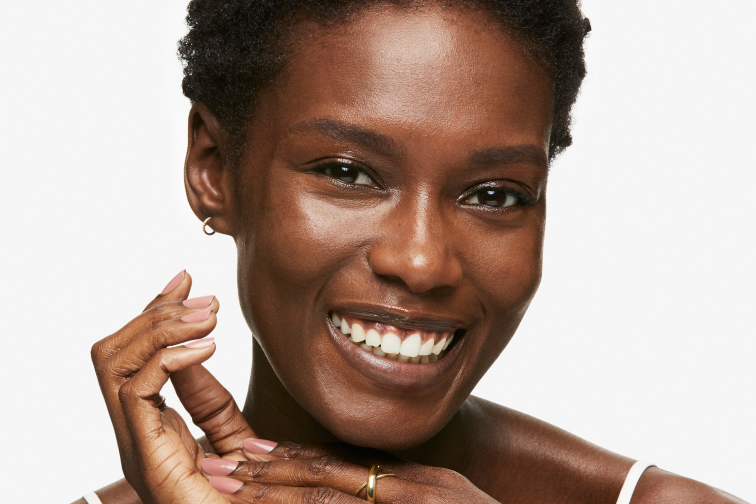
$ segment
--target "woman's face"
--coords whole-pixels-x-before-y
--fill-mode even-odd
[[[274,370],[292,397],[333,434],[349,443],[394,450],[418,445],[436,434],[450,419],[513,336],[540,281],[552,96],[552,81],[507,34],[480,14],[427,8],[414,11],[386,8],[366,11],[348,23],[328,30],[309,25],[301,27],[294,56],[276,85],[261,95],[239,175],[236,239],[242,308]],[[358,336],[355,343],[336,326],[343,317]],[[360,346],[377,340],[391,356]],[[455,336],[444,352],[439,341]]]

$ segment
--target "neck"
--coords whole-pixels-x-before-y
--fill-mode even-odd
[[[251,378],[243,413],[247,421],[259,437],[279,442],[283,441],[301,443],[327,443],[339,440],[321,425],[303,408],[298,404],[285,388],[272,368],[257,340],[253,338],[253,353]]]
[[[340,441],[295,401],[278,378],[257,341],[253,340],[253,361],[250,385],[243,412],[244,416],[257,435],[262,438],[280,442],[284,441],[307,444],[316,443],[330,443]],[[445,427],[431,439],[416,447],[393,454],[407,460],[426,465],[446,467],[465,474],[470,466],[470,456],[473,452],[475,435],[469,428],[475,424],[475,409],[469,399]]]

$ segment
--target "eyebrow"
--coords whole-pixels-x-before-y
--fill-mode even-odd
[[[329,118],[318,118],[297,123],[289,129],[289,134],[296,134],[310,132],[317,132],[328,136],[338,141],[344,141],[358,144],[367,149],[389,156],[400,157],[405,154],[406,148],[403,144],[383,134],[346,122]]]
[[[473,152],[468,158],[468,164],[472,166],[483,168],[492,168],[498,166],[519,163],[523,162],[535,165],[545,170],[548,170],[548,158],[546,153],[543,149],[531,144],[525,144],[521,145],[484,149]]]
[[[330,118],[317,118],[298,122],[289,129],[288,134],[298,134],[310,132],[314,132],[326,135],[338,141],[352,142],[375,152],[394,157],[403,157],[406,152],[406,145],[388,136],[348,122]],[[528,144],[521,145],[483,149],[475,151],[468,156],[468,165],[478,168],[493,168],[499,166],[525,162],[539,167],[548,171],[548,157],[542,148]]]

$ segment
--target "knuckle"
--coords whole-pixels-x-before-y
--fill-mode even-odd
[[[338,492],[332,488],[328,487],[316,487],[318,488],[313,488],[306,493],[304,500],[304,504],[333,504],[338,502],[339,496]]]
[[[153,331],[150,332],[149,337],[149,343],[152,348],[159,348],[163,346],[166,342],[170,341],[171,337],[171,333],[167,330],[165,322],[161,322],[155,326]]]
[[[455,479],[462,475],[459,474],[459,473],[451,469],[446,468],[442,467],[440,467],[436,469],[437,471],[439,476],[445,478],[451,478]]]
[[[238,409],[235,401],[230,394],[225,398],[221,398],[220,402],[215,402],[215,398],[211,401],[204,401],[192,408],[191,415],[192,421],[201,428],[209,430],[208,434],[219,436],[237,434],[244,427],[238,424],[232,432],[228,428],[234,426]]]
[[[114,376],[120,376],[116,369],[116,367],[112,361],[107,361],[100,363],[96,369],[98,376],[105,378],[111,378]]]
[[[340,460],[335,457],[326,455],[328,456],[322,456],[311,460],[307,465],[307,469],[311,475],[318,479],[322,479],[337,470],[340,464]]]
[[[447,494],[446,490],[441,488],[436,487],[432,487],[423,493],[423,498],[420,502],[426,502],[430,503],[443,502],[447,501],[449,496]]]
[[[106,361],[110,356],[107,351],[106,338],[101,340],[100,340],[93,344],[90,350],[90,356],[95,369],[99,373],[101,366],[102,368],[102,363]]]
[[[145,330],[156,326],[168,318],[170,318],[170,313],[169,309],[171,305],[168,303],[161,303],[150,308],[143,313]]]
[[[134,386],[133,386],[131,382],[127,382],[119,387],[118,394],[119,399],[121,403],[127,402],[131,400],[136,394],[136,390]]]
[[[251,465],[248,470],[249,477],[253,480],[264,480],[267,475],[269,474],[271,466],[269,462],[265,461],[260,462],[256,462]]]
[[[160,371],[170,375],[172,369],[174,369],[176,364],[180,362],[180,358],[178,354],[171,349],[167,348],[164,348],[155,353],[155,359]],[[158,372],[158,368],[154,368],[154,372]],[[149,359],[145,359],[147,362]]]
[[[155,351],[154,356],[157,360],[162,361],[168,361],[170,356],[172,355],[171,349],[169,348],[160,348],[162,349]]]
[[[292,459],[303,458],[306,454],[306,452],[303,445],[296,443],[287,442],[283,442],[276,445],[277,450],[277,454],[282,458],[287,459]]]
[[[439,467],[433,469],[434,475],[434,480],[438,482],[442,482],[447,485],[451,483],[454,486],[462,484],[468,481],[466,477],[459,473],[453,470],[446,468]]]
[[[98,341],[92,346],[90,352],[90,356],[93,364],[97,369],[99,363],[102,352],[102,342]]]
[[[264,485],[255,485],[254,488],[249,488],[249,498],[248,502],[263,502],[267,500],[271,495],[273,491],[273,487],[268,486]]]
[[[148,317],[147,321],[146,328],[152,328],[158,326],[164,319],[163,313],[164,309],[160,306],[152,309],[148,312]]]

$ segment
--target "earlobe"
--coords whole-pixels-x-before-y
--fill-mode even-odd
[[[189,115],[188,128],[188,141],[184,173],[185,188],[189,203],[195,215],[202,221],[212,216],[212,226],[215,231],[225,234],[233,234],[233,200],[232,179],[229,163],[227,135],[215,116],[205,104],[198,102],[192,105]]]

